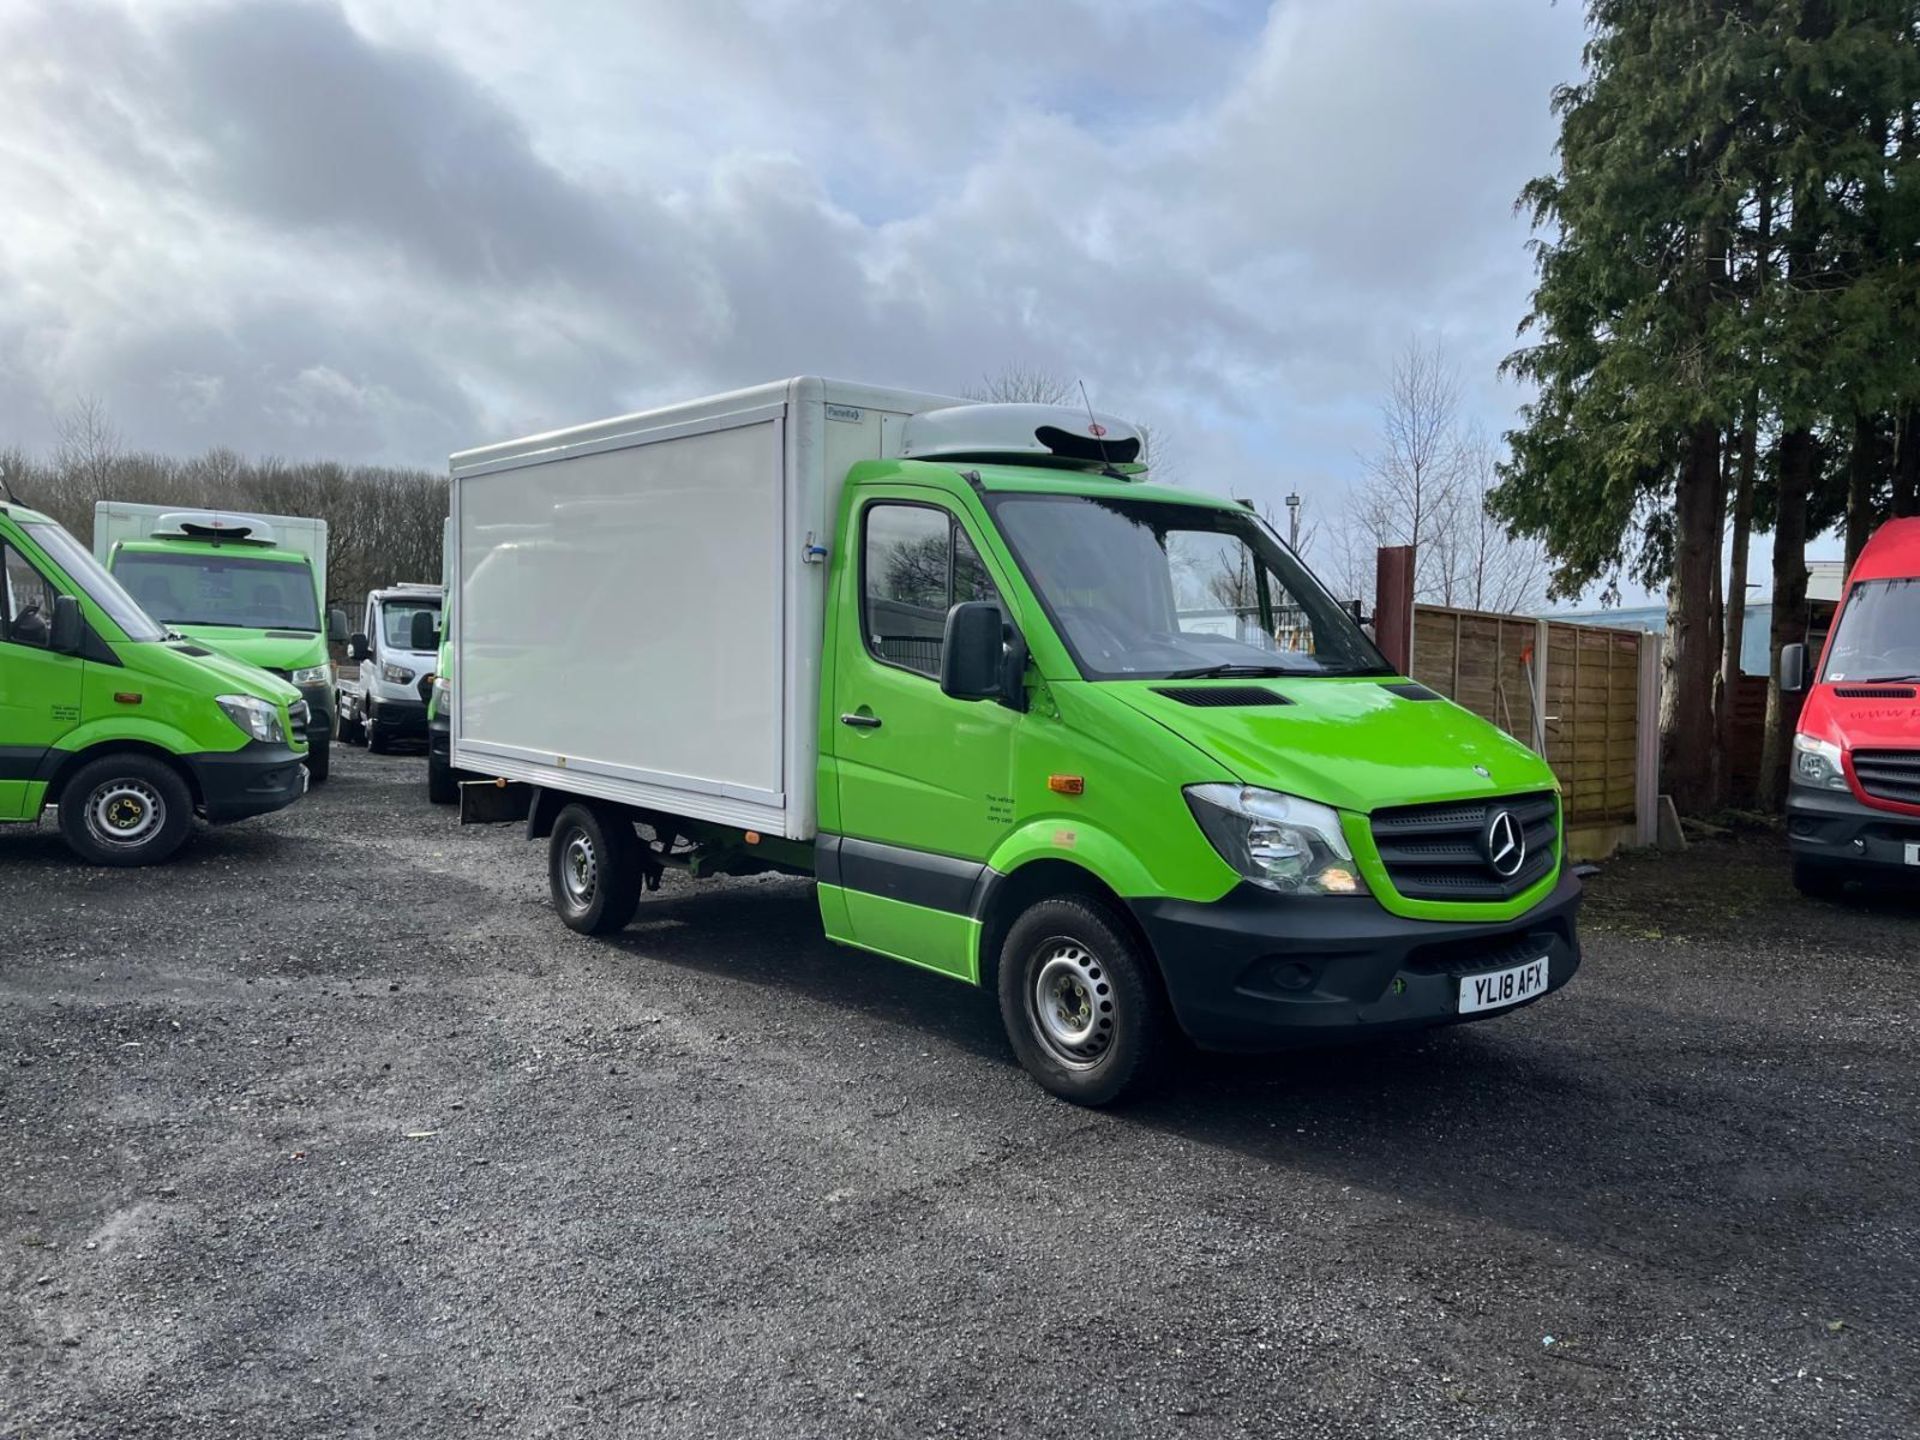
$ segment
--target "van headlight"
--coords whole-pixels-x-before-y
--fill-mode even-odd
[[[1228,864],[1252,883],[1284,894],[1355,895],[1366,893],[1336,811],[1319,803],[1273,791],[1228,784],[1205,784],[1187,787],[1183,792],[1203,832]]]
[[[225,714],[245,733],[254,740],[270,743],[281,743],[285,737],[278,708],[269,702],[247,695],[223,695],[216,697],[216,702]]]
[[[381,675],[387,682],[398,685],[411,684],[415,678],[415,672],[410,669],[392,664],[384,664],[381,668]]]
[[[1797,783],[1817,788],[1847,792],[1850,788],[1845,776],[1841,750],[1836,744],[1802,733],[1796,733],[1793,743],[1794,755],[1794,777]]]
[[[291,682],[297,686],[322,685],[330,687],[333,683],[333,668],[331,663],[295,669],[291,673]]]

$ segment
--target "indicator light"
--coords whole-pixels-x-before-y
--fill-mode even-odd
[[[1049,790],[1055,793],[1071,795],[1079,795],[1084,793],[1085,787],[1084,777],[1079,775],[1063,775],[1057,774],[1050,776],[1047,783]]]

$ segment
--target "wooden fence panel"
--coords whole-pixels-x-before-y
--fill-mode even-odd
[[[1631,826],[1636,819],[1640,710],[1641,644],[1658,642],[1638,632],[1562,623],[1421,605],[1414,620],[1413,677],[1544,753],[1562,786],[1569,830]],[[1538,676],[1536,648],[1543,628],[1546,636],[1546,672]],[[1544,699],[1543,714],[1535,709],[1536,682]]]

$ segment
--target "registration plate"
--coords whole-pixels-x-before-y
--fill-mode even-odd
[[[1520,965],[1499,971],[1463,977],[1460,982],[1458,1011],[1462,1014],[1494,1009],[1518,1003],[1543,993],[1548,984],[1548,958],[1542,957]]]
[[[1905,848],[1905,863],[1910,866],[1920,866],[1920,843],[1906,843]]]

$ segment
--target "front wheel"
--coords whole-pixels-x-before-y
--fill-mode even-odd
[[[455,804],[459,799],[459,783],[450,763],[450,758],[431,748],[430,742],[427,776],[427,792],[430,803],[441,805]]]
[[[191,832],[193,800],[185,781],[169,764],[144,754],[109,755],[81,766],[64,785],[58,801],[58,821],[69,847],[86,862],[102,866],[129,867],[160,863],[177,851]]]
[[[1811,898],[1834,900],[1842,899],[1846,886],[1844,874],[1835,867],[1796,859],[1793,865],[1793,883],[1802,894]]]
[[[1005,1031],[1022,1065],[1046,1090],[1075,1103],[1098,1107],[1142,1091],[1149,1083],[1169,1044],[1166,1006],[1149,954],[1105,904],[1071,895],[1037,902],[1014,923],[1002,949],[999,966],[999,999]]]
[[[330,773],[330,738],[323,732],[309,739],[309,750],[304,762],[308,770],[311,783],[317,785],[326,781]]]
[[[563,808],[555,820],[549,851],[550,887],[553,906],[567,927],[584,934],[608,934],[623,928],[635,914],[644,881],[637,837],[627,820],[584,804],[572,803]]]

